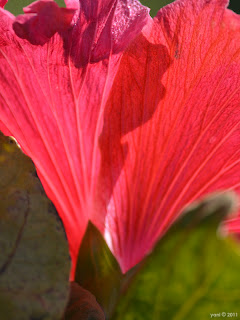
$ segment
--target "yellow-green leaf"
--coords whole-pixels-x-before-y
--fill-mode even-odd
[[[240,317],[240,279],[239,275],[240,269],[240,243],[231,238],[222,238],[217,230],[222,219],[232,208],[232,196],[221,194],[203,202],[196,208],[190,211],[172,227],[168,233],[159,243],[147,261],[145,266],[138,275],[134,284],[126,296],[122,296],[117,312],[112,319],[117,320],[163,320],[167,319],[176,320],[208,319],[218,317],[222,317],[222,313],[235,318]]]

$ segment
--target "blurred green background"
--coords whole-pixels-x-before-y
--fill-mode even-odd
[[[17,15],[22,13],[22,8],[33,2],[32,0],[9,0],[9,1],[5,8],[14,14]],[[142,0],[141,2],[145,5],[151,8],[151,16],[155,16],[158,10],[162,7],[169,3],[174,2],[171,0]],[[240,13],[240,5],[239,1],[230,1],[230,3],[229,8],[238,13]],[[65,0],[58,0],[56,1],[60,6],[65,6],[64,1]]]

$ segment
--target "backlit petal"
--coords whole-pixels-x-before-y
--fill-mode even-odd
[[[140,31],[149,18],[147,9],[134,0],[102,1],[92,0],[90,6],[86,8],[85,1],[81,2],[81,9],[78,13],[78,19],[74,16],[74,25],[69,18],[77,7],[70,8],[72,1],[67,1],[68,8],[61,9],[52,1],[42,0],[34,3],[25,9],[26,15],[17,17],[15,21],[13,16],[4,10],[0,10],[0,129],[6,134],[11,133],[17,140],[26,154],[32,158],[37,168],[39,176],[49,197],[54,203],[64,223],[69,241],[74,270],[79,247],[88,220],[92,213],[94,203],[93,198],[96,176],[99,167],[100,155],[98,148],[98,138],[102,128],[102,113],[123,51]],[[127,10],[120,12],[125,16],[120,18],[117,8],[125,5],[133,6],[132,10]],[[21,38],[16,36],[11,24]]]
[[[160,10],[153,23],[149,23],[123,56],[105,112],[103,130],[100,141],[103,159],[100,186],[112,186],[103,200],[107,207],[107,215],[105,221],[105,235],[108,242],[121,265],[122,270],[126,271],[140,261],[153,247],[156,242],[165,232],[187,205],[213,191],[229,189],[240,192],[240,86],[240,20],[238,16],[226,8],[227,0],[179,0]]]

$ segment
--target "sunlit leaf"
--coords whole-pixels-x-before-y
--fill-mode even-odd
[[[222,195],[208,199],[183,217],[160,242],[148,260],[145,266],[138,275],[137,279],[127,295],[123,296],[117,312],[113,318],[115,320],[156,320],[163,319],[180,320],[207,319],[211,318],[211,314],[226,313],[239,313],[240,282],[239,273],[240,268],[239,245],[233,239],[221,237],[217,229],[222,218],[232,207],[232,200],[230,195]],[[196,225],[202,219],[201,223],[196,227]]]

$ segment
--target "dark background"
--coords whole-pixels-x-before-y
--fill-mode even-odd
[[[240,12],[240,0],[233,0],[235,1],[230,1],[230,3],[229,8],[233,10],[234,11],[239,14]]]

